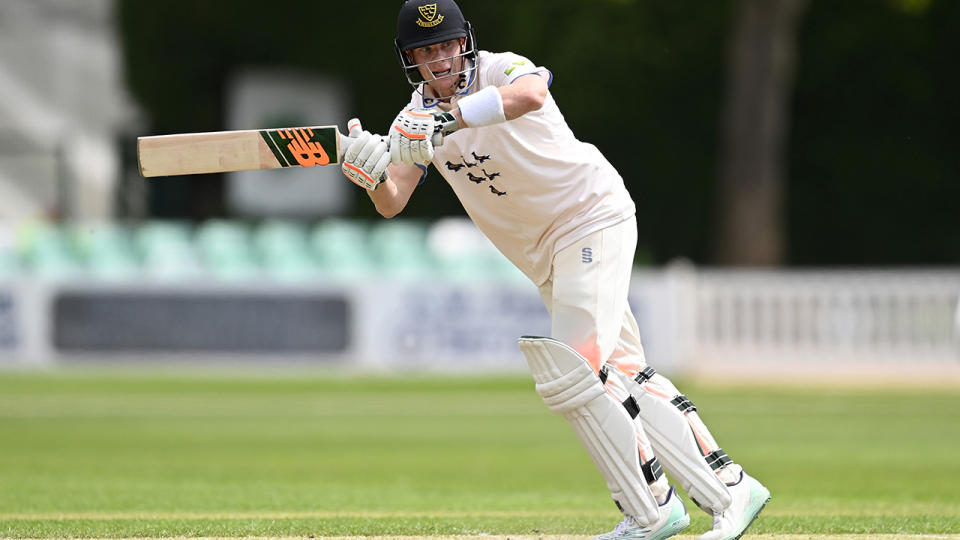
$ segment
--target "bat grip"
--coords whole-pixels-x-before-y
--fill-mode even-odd
[[[338,158],[342,161],[345,149],[356,140],[356,138],[341,134],[340,137],[340,150],[341,154]],[[444,130],[435,132],[432,136],[431,141],[435,147],[442,146],[443,136],[452,132],[453,130],[448,131]],[[389,150],[389,137],[387,140],[388,148]]]
[[[437,141],[437,135],[443,136],[448,135],[458,130],[460,126],[454,115],[448,112],[445,112],[434,117],[440,122],[434,135],[434,141]],[[440,144],[435,142],[435,146],[439,146]]]

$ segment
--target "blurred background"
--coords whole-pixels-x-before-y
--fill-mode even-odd
[[[69,366],[93,363],[345,366],[374,369],[525,370],[515,337],[549,332],[549,321],[534,288],[473,228],[451,190],[433,170],[400,218],[381,220],[364,194],[332,168],[239,173],[144,180],[136,171],[136,137],[154,134],[332,124],[358,116],[369,130],[384,132],[411,93],[392,49],[399,1],[350,3],[233,1],[5,0],[0,4],[0,366]],[[553,71],[552,93],[577,137],[597,146],[620,171],[637,205],[640,241],[631,297],[653,366],[678,374],[733,375],[847,373],[862,377],[921,374],[935,378],[960,375],[960,154],[958,148],[960,3],[947,0],[740,0],[736,1],[526,0],[522,2],[460,0],[482,49],[519,52]]]

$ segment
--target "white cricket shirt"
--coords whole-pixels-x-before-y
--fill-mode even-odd
[[[552,260],[556,252],[594,232],[627,219],[635,214],[635,206],[619,174],[594,146],[577,140],[549,92],[542,108],[510,121],[490,126],[463,129],[445,137],[442,146],[436,148],[433,163],[452,188],[470,217],[495,246],[537,285],[542,285],[550,276]],[[488,86],[504,86],[521,77],[541,73],[552,81],[550,72],[517,54],[479,51],[476,69],[470,75],[478,79],[462,95],[472,94]],[[436,107],[438,102],[429,98],[429,87],[427,99],[415,90],[408,107]]]

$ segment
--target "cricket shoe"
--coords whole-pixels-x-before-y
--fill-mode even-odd
[[[592,540],[662,540],[678,534],[689,526],[690,518],[683,503],[672,486],[666,499],[659,507],[660,518],[654,523],[649,525],[640,524],[633,516],[626,515],[621,523],[611,532],[597,536]]]
[[[723,512],[719,514],[714,514],[712,530],[698,537],[698,540],[735,540],[741,537],[770,499],[770,492],[760,482],[741,471],[741,476],[737,483],[728,485],[733,499],[729,507]]]

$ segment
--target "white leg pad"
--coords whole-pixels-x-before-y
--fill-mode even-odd
[[[607,364],[608,374],[617,378],[636,400],[640,410],[638,417],[643,423],[644,429],[662,466],[686,490],[689,495],[701,508],[719,513],[730,506],[732,499],[729,488],[721,481],[700,452],[693,432],[683,413],[669,401],[650,394],[636,380],[632,379],[611,364]]]
[[[656,522],[660,518],[658,505],[642,473],[636,436],[631,418],[621,403],[607,393],[597,374],[585,359],[570,347],[554,339],[524,336],[517,341],[529,365],[539,394],[550,409],[566,418],[603,476],[614,499],[625,513],[647,524]]]

